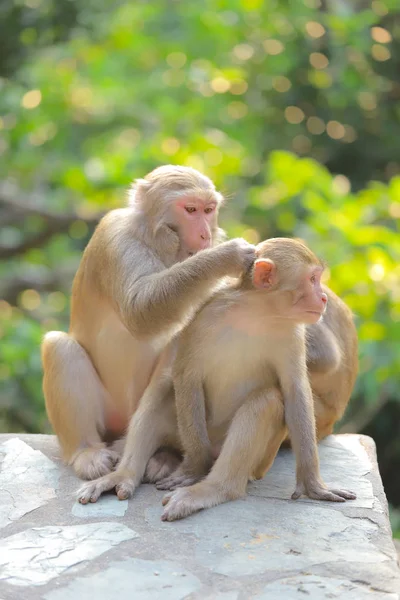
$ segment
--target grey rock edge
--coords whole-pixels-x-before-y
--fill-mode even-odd
[[[400,573],[388,519],[387,504],[377,466],[374,443],[369,437],[355,435],[329,436],[319,447],[322,474],[326,482],[355,491],[358,497],[356,501],[338,504],[313,501],[305,498],[297,501],[289,500],[294,486],[294,457],[288,449],[280,451],[272,468],[263,480],[249,485],[248,496],[244,499],[222,505],[174,523],[160,521],[162,492],[149,485],[142,485],[132,500],[120,502],[113,494],[103,497],[96,504],[81,506],[75,502],[75,492],[81,483],[62,462],[55,436],[33,435],[0,435],[0,600],[73,600],[106,600],[124,595],[135,600],[247,600],[343,599],[348,600],[400,600]]]

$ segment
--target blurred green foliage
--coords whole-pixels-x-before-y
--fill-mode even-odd
[[[162,0],[111,3],[102,0],[3,0],[0,10],[0,295],[0,383],[0,426],[3,430],[48,431],[41,389],[40,341],[44,331],[68,328],[68,301],[71,279],[100,212],[123,204],[129,181],[166,162],[190,165],[208,174],[230,199],[222,214],[222,224],[231,236],[243,236],[253,242],[273,235],[294,235],[306,239],[328,264],[329,285],[353,308],[360,337],[360,376],[341,431],[367,431],[377,439],[381,470],[390,500],[400,506],[400,439],[397,431],[400,415],[400,146],[400,14],[397,0],[206,0],[200,3]]]

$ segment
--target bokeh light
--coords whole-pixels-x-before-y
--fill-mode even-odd
[[[33,89],[23,95],[21,102],[21,105],[26,109],[33,109],[37,107],[41,103],[42,97],[41,91],[37,89]]]

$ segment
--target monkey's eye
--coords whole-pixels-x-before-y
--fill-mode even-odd
[[[316,276],[314,275],[312,275],[310,279],[311,283],[314,284],[316,283]]]
[[[194,213],[196,210],[196,208],[194,207],[187,206],[189,207],[185,207],[185,210],[189,213]]]
[[[213,212],[214,208],[212,207],[207,207],[204,212],[207,214],[211,214],[209,213]]]

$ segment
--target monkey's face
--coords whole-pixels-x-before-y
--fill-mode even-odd
[[[317,323],[325,312],[327,304],[327,295],[323,292],[321,284],[321,277],[323,270],[321,266],[309,266],[302,270],[302,274],[299,277],[297,285],[293,293],[293,301],[290,313],[293,318],[307,324]]]
[[[282,268],[270,259],[266,258],[256,259],[253,270],[253,283],[256,289],[262,291],[268,313],[272,316],[293,320],[299,323],[312,324],[319,321],[326,309],[327,301],[327,296],[323,291],[321,285],[321,276],[324,269],[319,265],[311,265],[296,261],[291,264],[290,268],[286,265]]]
[[[180,261],[202,250],[212,247],[213,243],[213,234],[216,229],[217,223],[217,212],[218,204],[213,195],[208,195],[204,197],[197,195],[186,195],[180,197],[173,202],[171,213],[174,228],[178,234],[181,242]]]

